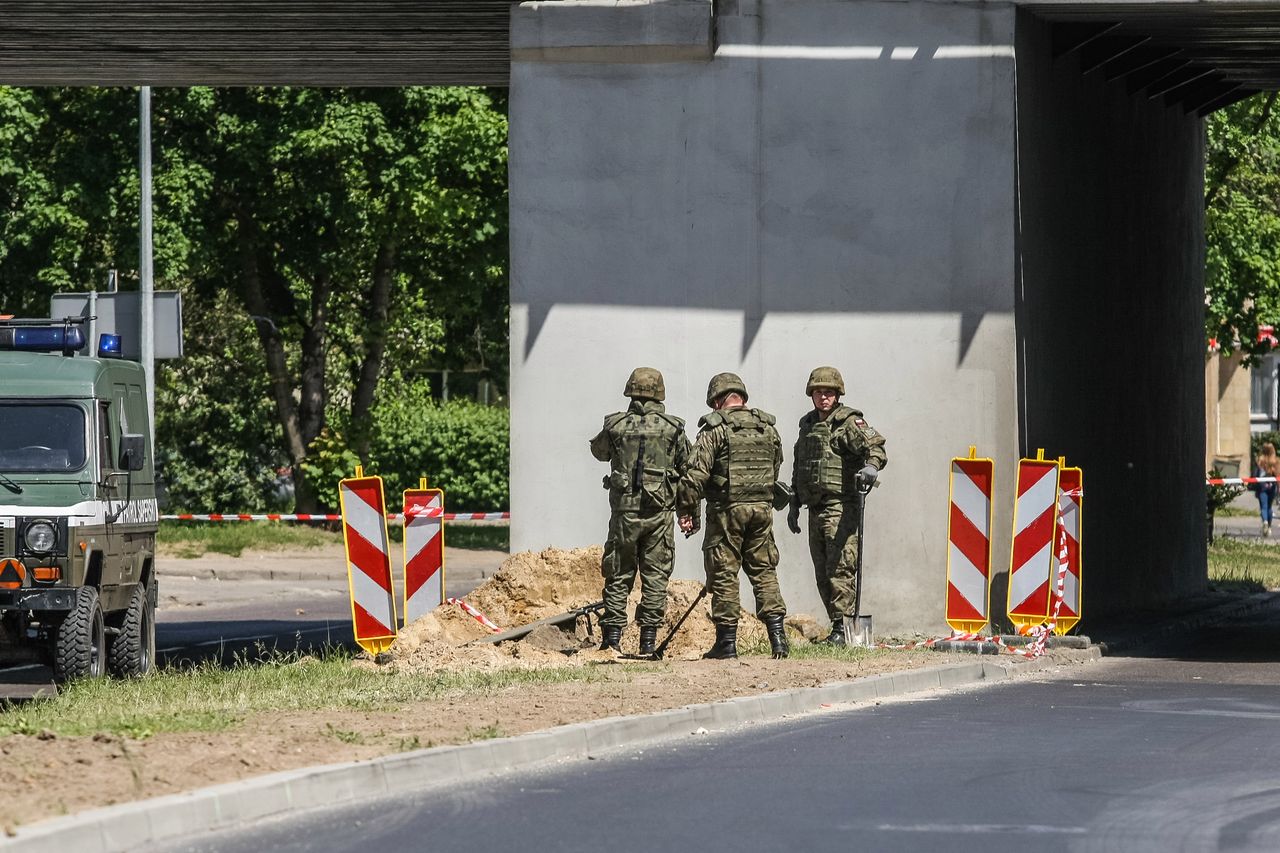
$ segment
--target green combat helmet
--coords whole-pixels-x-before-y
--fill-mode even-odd
[[[649,399],[661,402],[665,399],[665,389],[663,377],[658,369],[646,367],[639,367],[632,371],[624,389],[624,395],[633,399],[638,398]]]
[[[714,407],[715,401],[720,397],[729,392],[736,392],[740,394],[745,402],[748,398],[747,391],[743,382],[737,374],[725,372],[715,375],[710,381],[708,388],[706,402],[709,407]]]
[[[845,395],[845,388],[843,379],[838,369],[828,366],[816,367],[810,374],[805,390],[806,396],[810,396],[816,388],[834,388],[839,395]]]

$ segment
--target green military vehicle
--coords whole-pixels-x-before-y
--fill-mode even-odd
[[[0,663],[37,660],[51,664],[56,681],[99,676],[108,671],[119,676],[143,676],[154,667],[157,588],[154,560],[158,513],[144,370],[138,363],[120,358],[119,336],[103,334],[96,358],[79,354],[86,348],[85,319],[27,320],[0,319]]]

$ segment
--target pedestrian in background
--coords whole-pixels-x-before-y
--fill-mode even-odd
[[[611,513],[602,562],[604,614],[601,618],[602,648],[621,652],[620,639],[627,622],[627,600],[639,573],[642,596],[635,615],[640,628],[640,655],[651,655],[655,652],[657,632],[665,616],[668,583],[673,570],[674,550],[674,511],[676,487],[691,450],[683,420],[664,411],[665,388],[662,374],[655,368],[641,367],[632,371],[623,393],[632,400],[626,411],[607,415],[602,430],[589,443],[594,458],[610,463],[610,472],[604,479],[604,487],[608,489]]]
[[[1277,489],[1277,482],[1253,483],[1259,503],[1261,522],[1261,533],[1263,537],[1270,537],[1272,533],[1273,507]],[[1273,443],[1265,440],[1261,446],[1259,454],[1255,459],[1253,477],[1280,477],[1280,458]]]
[[[793,458],[792,485],[794,495],[786,521],[792,533],[801,533],[799,518],[801,506],[808,506],[809,545],[818,591],[831,623],[831,632],[824,642],[836,645],[846,644],[844,617],[853,615],[858,579],[855,572],[859,546],[857,505],[859,483],[873,484],[887,463],[884,437],[867,423],[862,412],[840,403],[845,390],[843,379],[837,368],[826,366],[812,370],[805,389],[815,408],[801,418]]]
[[[677,503],[681,530],[688,535],[696,528],[695,517],[701,500],[706,497],[707,509],[703,549],[707,584],[712,596],[712,617],[716,632],[716,642],[703,658],[728,659],[737,658],[737,626],[740,609],[738,569],[746,574],[755,595],[756,614],[765,625],[774,659],[786,658],[789,652],[784,629],[786,610],[777,579],[778,552],[773,535],[774,500],[783,454],[773,415],[746,406],[748,395],[744,382],[734,373],[720,373],[710,380],[706,401],[713,411],[699,419],[700,428],[687,469],[679,484]]]

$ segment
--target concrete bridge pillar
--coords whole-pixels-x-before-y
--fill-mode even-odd
[[[1198,123],[1147,107],[1131,111],[1118,93],[1099,92],[1068,63],[1053,63],[1041,25],[1006,4],[816,0],[694,0],[622,4],[571,1],[519,5],[512,16],[511,135],[512,546],[519,549],[599,543],[608,519],[601,466],[586,450],[604,414],[623,407],[622,385],[632,366],[656,366],[666,374],[669,410],[696,424],[709,376],[730,369],[744,376],[754,404],[777,415],[790,462],[808,371],[821,363],[841,367],[849,387],[845,400],[888,437],[889,466],[869,506],[866,604],[880,631],[942,631],[948,459],[974,445],[998,460],[995,566],[1008,566],[1013,463],[1038,445],[1081,464],[1097,497],[1086,499],[1086,595],[1108,593],[1143,548],[1123,533],[1138,516],[1186,528],[1135,577],[1162,580],[1152,600],[1183,594],[1203,581],[1203,546],[1195,547],[1194,485],[1203,451],[1201,368],[1187,373],[1199,333],[1198,211],[1187,207],[1197,188]],[[779,515],[780,576],[791,611],[820,614],[805,537],[788,534]],[[680,543],[677,576],[701,578],[700,538]],[[1159,160],[1144,163],[1140,153],[1149,141],[1163,146]],[[1154,324],[1163,340],[1143,342],[1142,323]],[[1149,216],[1160,237],[1131,232]],[[1139,398],[1128,372],[1156,390]],[[1154,475],[1159,444],[1168,464]],[[1062,210],[1054,193],[1075,199]]]

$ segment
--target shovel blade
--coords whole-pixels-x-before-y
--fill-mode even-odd
[[[846,641],[849,646],[870,648],[874,645],[871,615],[860,615],[855,617],[849,616],[844,617],[844,622]]]

